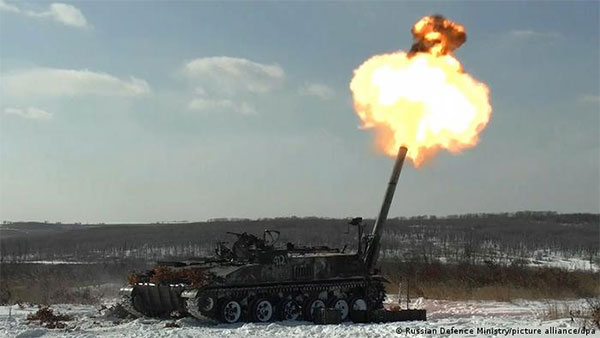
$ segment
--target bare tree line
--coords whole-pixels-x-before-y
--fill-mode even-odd
[[[281,231],[280,243],[292,242],[298,245],[324,245],[341,248],[346,244],[348,250],[357,250],[357,228],[348,225],[346,219],[306,218],[290,217],[253,220],[241,219],[221,219],[205,222],[164,224],[129,224],[109,225],[53,224],[26,222],[0,225],[0,261],[9,262],[44,260],[95,261],[105,262],[126,259],[143,259],[150,260],[187,258],[211,255],[217,241],[234,241],[234,237],[227,235],[226,231],[261,234],[264,228]],[[402,257],[406,260],[430,262],[442,259],[449,262],[468,261],[504,262],[526,257],[540,258],[546,255],[558,255],[593,260],[599,256],[599,234],[600,214],[560,214],[552,212],[519,212],[517,213],[453,215],[446,217],[422,216],[388,219],[382,241],[382,258]],[[368,231],[374,220],[365,220]]]

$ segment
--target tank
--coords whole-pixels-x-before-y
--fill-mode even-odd
[[[192,316],[198,319],[228,323],[243,321],[267,322],[277,320],[313,320],[317,309],[325,307],[339,309],[343,320],[348,320],[356,310],[372,310],[382,308],[385,295],[384,284],[388,282],[375,267],[379,250],[379,242],[407,150],[400,147],[379,214],[370,233],[364,236],[362,218],[354,218],[349,223],[358,227],[358,250],[349,254],[343,250],[326,247],[308,247],[290,243],[278,243],[280,232],[267,230],[261,236],[245,233],[228,233],[236,238],[231,247],[222,242],[218,243],[214,256],[192,261],[158,262],[153,270],[130,275],[128,285],[120,289],[121,305],[132,315],[138,317],[175,317]]]

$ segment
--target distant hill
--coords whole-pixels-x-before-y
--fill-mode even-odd
[[[298,245],[324,245],[355,250],[357,246],[357,227],[348,225],[348,219],[304,218],[290,217],[253,220],[241,219],[222,219],[203,222],[152,224],[63,224],[32,222],[18,222],[1,225],[0,230],[0,257],[2,261],[59,260],[117,260],[125,258],[139,258],[149,260],[211,255],[217,241],[232,241],[236,239],[225,232],[246,232],[261,235],[264,229],[281,231],[280,243],[292,242]],[[541,259],[548,256],[575,257],[591,261],[599,255],[600,214],[561,214],[553,212],[533,212],[525,211],[513,213],[452,215],[447,217],[423,216],[388,219],[382,239],[382,257],[399,257],[412,260],[511,260],[521,257],[537,257]],[[365,220],[365,230],[369,232],[374,220]]]

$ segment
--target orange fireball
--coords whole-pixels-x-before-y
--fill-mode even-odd
[[[413,28],[416,42],[411,53],[399,52],[373,56],[356,69],[350,87],[353,96],[355,109],[362,122],[363,128],[374,128],[378,146],[388,155],[395,156],[400,146],[405,146],[409,149],[407,155],[417,168],[426,160],[435,154],[438,149],[445,149],[455,154],[478,143],[478,135],[488,122],[492,111],[489,99],[489,91],[486,85],[474,79],[464,72],[460,62],[449,53],[467,39],[463,27],[440,16],[422,18]],[[438,36],[434,41],[431,36]]]

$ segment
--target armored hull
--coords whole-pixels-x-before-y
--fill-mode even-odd
[[[292,320],[301,319],[312,320],[313,312],[320,307],[332,307],[340,309],[343,319],[347,319],[353,309],[360,310],[381,308],[385,295],[383,285],[385,279],[381,276],[368,273],[359,255],[342,253],[337,250],[322,248],[279,250],[266,246],[256,251],[251,249],[248,260],[211,258],[204,261],[182,262],[160,262],[155,269],[142,274],[135,275],[129,286],[121,289],[122,303],[129,312],[139,316],[165,317],[190,315],[198,318],[225,322],[250,321]]]

